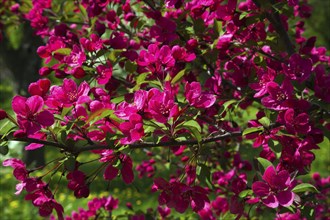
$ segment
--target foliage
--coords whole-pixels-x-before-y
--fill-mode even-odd
[[[244,218],[281,219],[291,218],[320,219],[327,215],[330,176],[323,178],[317,173],[307,176],[314,160],[319,160],[314,151],[327,152],[330,137],[329,96],[330,76],[328,72],[330,61],[325,47],[315,47],[316,37],[303,38],[304,20],[311,15],[311,7],[304,1],[235,1],[192,1],[174,0],[156,1],[84,0],[78,1],[50,0],[23,1],[19,4],[8,0],[1,3],[1,21],[14,48],[20,38],[12,28],[26,19],[45,43],[36,50],[45,63],[39,72],[41,79],[29,85],[29,97],[16,96],[11,100],[14,114],[0,109],[0,120],[6,121],[1,130],[0,152],[5,155],[9,152],[8,146],[13,140],[27,143],[24,150],[33,150],[44,147],[57,150],[43,167],[28,167],[18,158],[9,158],[3,161],[3,166],[10,166],[17,181],[16,194],[24,194],[24,200],[29,201],[37,208],[40,216],[61,219],[87,219],[128,217],[134,219],[174,218],[183,214],[187,218],[218,219]],[[76,199],[88,200],[88,207],[78,209],[69,216],[61,199],[61,192],[72,193]],[[128,202],[125,211],[121,208],[132,197],[121,194],[132,185],[141,191],[139,197],[145,199],[145,210],[137,210]],[[111,195],[103,195],[100,188],[111,191]],[[121,191],[116,193],[111,190],[117,186]],[[50,81],[51,76],[57,78],[55,82]]]

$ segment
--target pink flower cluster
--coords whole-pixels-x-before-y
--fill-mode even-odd
[[[66,215],[65,220],[67,220],[84,219],[97,218],[97,217],[103,209],[109,213],[118,208],[118,205],[119,201],[111,196],[107,197],[99,198],[95,198],[89,201],[87,205],[88,205],[88,209],[87,210],[80,208],[79,208],[78,212],[74,211],[72,212],[71,216],[67,216]]]
[[[329,179],[315,174],[310,185],[302,183],[299,176],[308,174],[316,156],[314,151],[328,144],[330,127],[328,110],[330,81],[329,67],[330,61],[326,48],[316,46],[316,37],[305,38],[304,19],[311,15],[311,8],[305,0],[256,1],[172,0],[159,1],[141,0],[50,1],[32,0],[30,11],[25,10],[29,6],[6,0],[0,4],[5,6],[1,13],[6,18],[28,19],[32,27],[45,43],[35,51],[44,61],[39,73],[42,78],[28,86],[29,97],[15,96],[11,103],[16,117],[10,115],[10,111],[0,110],[0,119],[13,123],[13,128],[5,128],[0,141],[0,153],[8,151],[8,141],[15,140],[28,142],[24,150],[34,150],[44,146],[58,148],[62,156],[42,167],[29,170],[20,159],[7,159],[2,165],[14,167],[13,175],[19,182],[16,194],[27,191],[25,198],[38,208],[41,216],[49,216],[55,208],[59,219],[63,219],[63,208],[51,191],[55,181],[44,183],[44,176],[53,176],[61,169],[61,178],[77,198],[87,198],[92,192],[91,184],[100,177],[105,184],[115,180],[123,181],[125,187],[135,181],[135,175],[142,179],[151,177],[142,183],[145,188],[151,187],[153,192],[158,192],[159,205],[140,212],[127,204],[129,219],[144,219],[151,215],[164,219],[169,218],[173,209],[180,213],[192,211],[202,219],[218,219],[230,213],[237,218],[268,215],[275,219],[289,219],[320,218],[329,211],[327,203]],[[119,204],[112,196],[90,200],[87,210],[81,208],[66,219],[107,218]],[[55,167],[47,170],[43,176],[32,176],[33,171],[40,170],[55,162]],[[98,167],[92,172],[83,169],[91,163]],[[93,155],[91,161],[81,154],[86,151]],[[0,22],[0,28],[7,25]],[[152,180],[154,186],[147,186]]]
[[[25,197],[25,200],[31,200],[33,205],[39,208],[39,215],[45,217],[50,216],[54,208],[57,211],[58,219],[62,220],[64,219],[63,214],[64,211],[62,206],[54,198],[54,196],[50,190],[47,184],[40,179],[42,178],[37,178],[29,177],[29,172],[26,168],[24,162],[18,159],[12,158],[14,159],[8,159],[3,162],[3,166],[10,166],[14,169],[13,174],[16,179],[20,181],[20,183],[16,185],[17,192],[14,194],[20,194],[24,189],[28,193]]]

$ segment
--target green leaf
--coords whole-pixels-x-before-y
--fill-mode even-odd
[[[66,55],[70,55],[70,54],[72,50],[69,48],[62,48],[58,49],[52,52],[53,56],[55,54]]]
[[[6,29],[4,33],[6,34],[9,41],[10,46],[14,49],[16,50],[20,48],[21,47],[24,34],[24,29],[23,25],[8,24]],[[15,20],[15,17],[13,17],[13,20]],[[10,18],[9,19],[10,21]]]
[[[0,146],[0,154],[2,154],[4,156],[8,154],[9,150],[7,143],[6,145],[2,146]]]
[[[81,5],[83,4],[79,4],[78,6],[80,11],[84,18],[87,18],[88,17],[86,9]]]
[[[125,70],[130,73],[134,73],[135,72],[137,68],[137,64],[134,62],[129,61],[131,60],[127,60],[125,63]]]
[[[191,132],[192,132],[193,137],[195,137],[198,142],[201,142],[202,141],[202,137],[201,134],[196,128],[192,127],[187,127],[187,129]]]
[[[66,130],[62,130],[60,133],[60,141],[64,144],[65,144],[67,139],[67,135]]]
[[[301,184],[300,184],[296,186],[292,189],[292,192],[296,193],[303,192],[312,192],[319,193],[319,191],[317,190],[315,186],[308,183],[303,183]]]
[[[15,126],[12,122],[8,121],[4,123],[0,129],[0,133],[2,136],[2,138],[5,138],[8,134],[16,129],[16,124]]]
[[[323,140],[323,142],[319,143],[318,146],[322,149],[326,149],[330,146],[330,142],[328,138],[325,136]]]
[[[263,158],[259,157],[257,159],[259,163],[260,163],[264,170],[266,170],[269,166],[273,166],[273,164],[269,161]]]
[[[217,36],[221,35],[222,29],[222,22],[217,20],[215,20],[214,23],[214,29],[217,34]]]
[[[73,108],[74,107],[65,107],[62,109],[61,116],[62,117],[63,117],[67,115]]]
[[[117,104],[123,101],[124,101],[125,97],[124,96],[121,96],[111,99],[111,103]]]
[[[225,102],[222,106],[223,109],[219,115],[221,115],[227,110],[229,106],[237,102],[238,102],[238,100],[232,99],[233,100],[229,100]]]
[[[64,165],[66,169],[66,170],[71,171],[73,171],[75,169],[76,163],[76,159],[73,157],[68,157],[66,161],[65,159]]]
[[[203,20],[204,19],[198,18],[199,19],[195,20],[193,26],[195,34],[203,34],[203,33],[205,30],[205,24]]]
[[[175,84],[177,82],[184,76],[186,69],[181,70],[179,73],[178,72],[172,80],[171,79],[171,84]]]
[[[191,132],[193,137],[195,137],[198,142],[201,142],[202,138],[201,133],[201,128],[197,121],[193,120],[189,120],[191,121],[188,121],[182,124],[182,128],[183,127],[187,129]]]
[[[101,109],[96,111],[91,114],[86,122],[86,124],[90,123],[91,124],[95,123],[97,121],[107,117],[110,117],[116,120],[117,118],[118,117],[114,117],[113,110],[107,109]]]
[[[145,83],[147,78],[151,73],[152,72],[145,72],[147,73],[143,73],[137,76],[136,80],[136,84],[133,89],[133,91],[135,91],[139,89],[140,89],[141,84]]]
[[[190,120],[184,123],[183,124],[184,127],[188,127],[186,126],[191,127],[197,128],[196,129],[200,132],[201,132],[201,128],[198,122],[194,120]]]
[[[253,195],[253,191],[250,189],[246,190],[243,190],[243,191],[239,193],[239,197],[242,198],[244,198],[248,196],[249,195]]]
[[[198,164],[197,169],[196,167],[196,172],[197,178],[200,182],[205,184],[205,183],[209,185],[213,185],[211,183],[211,176],[210,167],[209,167],[204,164]]]
[[[263,125],[263,127],[268,128],[269,128],[270,124],[270,122],[269,118],[265,117],[263,117],[257,121],[259,122],[259,123]]]
[[[250,127],[252,128],[247,128],[243,131],[242,135],[244,136],[248,134],[259,132],[263,131],[265,129],[262,127]]]

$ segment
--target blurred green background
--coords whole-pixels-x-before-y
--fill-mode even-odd
[[[27,88],[30,82],[38,80],[38,70],[41,65],[41,61],[35,52],[38,46],[43,44],[42,40],[34,36],[28,24],[22,24],[20,25],[15,25],[5,30],[5,38],[0,44],[0,108],[6,110],[11,114],[11,100],[14,94],[26,95]],[[131,212],[125,205],[128,201],[132,203],[134,210],[140,210],[144,212],[150,207],[157,207],[157,193],[150,195],[150,187],[145,187],[152,184],[151,180],[141,180],[136,177],[135,185],[126,186],[119,178],[111,182],[110,186],[105,186],[103,181],[98,177],[92,185],[91,194],[89,198],[99,197],[111,195],[120,200],[120,208],[114,211],[114,215],[126,214]],[[28,220],[41,219],[38,214],[38,209],[33,207],[32,203],[24,201],[24,195],[14,195],[15,189],[17,182],[12,174],[12,168],[7,168],[0,166],[0,220]],[[328,24],[330,17],[330,1],[326,0],[309,0],[314,8],[311,18],[306,21],[306,29],[304,37],[317,36],[317,45],[330,48],[330,31]],[[64,205],[65,214],[70,214],[79,207],[86,208],[87,199],[76,199],[71,191],[67,190],[65,181],[63,181],[56,196],[59,202]],[[312,164],[312,172],[319,172],[323,177],[329,175],[329,143],[325,142],[320,150],[315,151],[317,160]],[[29,157],[35,158],[35,155],[24,155],[22,150],[23,144],[16,142],[12,142],[9,147],[9,154],[5,156],[0,155],[0,162],[7,158],[16,157],[18,158]],[[45,161],[49,161],[59,155],[59,151],[52,149],[46,149],[45,152],[41,151],[36,156],[45,154]],[[138,160],[143,158],[146,153],[140,152],[136,152],[139,156],[133,159]],[[177,214],[177,218],[187,219],[196,218],[189,215],[182,216]],[[93,159],[93,156],[86,154],[82,155],[83,160]],[[87,170],[91,171],[96,168],[92,165],[87,165]],[[4,125],[4,121],[0,121],[0,135]],[[156,171],[163,172],[167,176],[166,169]]]

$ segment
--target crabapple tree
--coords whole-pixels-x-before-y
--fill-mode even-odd
[[[7,158],[2,165],[13,167],[13,176],[17,179],[16,194],[24,194],[26,202],[31,202],[39,211],[40,216],[56,219],[78,219],[117,218],[112,211],[124,206],[119,199],[112,196],[111,182],[118,180],[129,186],[139,179],[151,179],[142,186],[159,199],[151,208],[137,212],[129,203],[124,214],[133,219],[167,219],[182,213],[203,219],[249,219],[253,217],[279,219],[327,219],[329,211],[328,202],[330,177],[322,177],[317,173],[311,174],[310,169],[318,148],[329,148],[330,125],[329,116],[330,90],[329,59],[326,48],[315,46],[316,37],[304,38],[304,20],[311,15],[312,9],[306,0],[84,0],[25,0],[21,1],[3,0],[0,9],[3,29],[27,21],[45,43],[35,52],[43,59],[44,65],[39,71],[40,79],[30,84],[27,97],[15,96],[12,100],[13,114],[0,109],[0,119],[8,122],[1,130],[1,152],[5,155],[10,141],[24,142],[27,151],[43,148],[56,148],[60,156],[37,168],[27,167],[19,158]],[[57,199],[57,193],[63,186],[67,187],[77,199],[88,199],[88,209],[80,209],[70,215]],[[104,183],[108,196],[91,198],[92,187],[96,180]],[[84,168],[88,166],[98,167],[94,172]],[[86,159],[86,154],[96,159]]]

